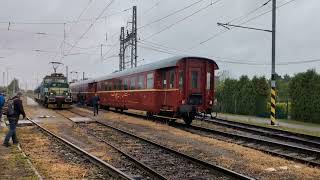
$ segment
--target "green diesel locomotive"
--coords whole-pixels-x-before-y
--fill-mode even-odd
[[[50,108],[57,108],[61,109],[64,108],[68,108],[71,106],[72,102],[72,98],[67,79],[63,74],[59,73],[53,73],[53,74],[45,76],[42,82],[37,88],[35,91],[36,95],[37,93],[36,99],[39,103],[43,104],[45,107]]]

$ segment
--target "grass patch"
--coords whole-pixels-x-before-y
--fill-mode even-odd
[[[281,130],[297,133],[303,134],[320,137],[320,128],[320,124],[316,124],[312,123],[304,122],[293,120],[281,119],[277,119],[277,121],[284,123],[292,124],[293,126],[297,125],[297,128],[291,127],[281,126],[271,126],[267,124],[270,120],[266,118],[262,118],[251,116],[240,115],[234,114],[223,114],[222,116],[224,115],[231,116],[227,118],[228,121],[239,122],[246,124],[254,125],[264,127]],[[312,128],[318,128],[319,130],[315,130],[303,129],[302,125],[303,126]],[[240,119],[235,119],[237,118],[242,118]],[[299,126],[302,128],[298,128]],[[257,119],[259,120],[254,120]]]

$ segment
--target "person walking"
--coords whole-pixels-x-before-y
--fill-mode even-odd
[[[93,98],[92,97],[92,102],[94,114],[95,115],[93,116],[98,115],[100,100],[100,98],[97,94],[96,92]]]
[[[2,120],[2,113],[4,112],[2,112],[4,104],[5,104],[5,98],[3,93],[1,91],[0,96],[0,123]]]
[[[20,115],[23,115],[23,119],[25,119],[26,115],[24,110],[21,98],[22,94],[21,92],[18,92],[17,95],[10,99],[7,104],[8,104],[8,109],[6,113],[7,117],[9,121],[9,130],[5,138],[3,145],[7,147],[8,147],[10,146],[9,142],[10,138],[12,138],[13,144],[18,144],[18,141],[16,133],[16,126],[17,126]]]

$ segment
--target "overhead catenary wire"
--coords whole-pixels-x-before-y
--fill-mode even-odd
[[[169,25],[157,32],[151,35],[144,39],[144,40],[149,39],[169,29],[181,22],[184,21],[189,18],[201,12],[202,11],[207,9],[213,5],[223,0],[217,0],[214,2],[212,2],[208,5],[204,7],[203,7],[189,15],[182,18],[174,23],[173,23]]]
[[[92,23],[90,25],[86,30],[80,37],[72,46],[70,49],[69,49],[67,54],[69,54],[73,49],[86,34],[87,34],[97,21],[104,13],[112,4],[115,0],[111,0],[107,5],[100,13],[95,19],[96,20]]]
[[[209,41],[210,41],[215,38],[225,33],[229,30],[224,30],[222,31],[221,31],[217,33],[216,33],[210,37],[205,40],[201,41],[198,45],[201,45],[207,43]],[[240,25],[242,25],[252,21],[262,16],[271,12],[273,11],[271,10],[269,10],[265,12],[251,18],[239,24]],[[276,7],[277,9],[289,4],[290,3],[291,3],[296,0],[291,0],[289,1],[284,3]],[[189,49],[193,49],[197,46],[193,46],[192,48]],[[230,28],[230,30],[233,29],[234,28]]]
[[[78,21],[85,12],[86,12],[93,0],[90,0],[83,10],[81,12],[77,19],[77,21],[73,23],[68,32],[71,32],[72,29],[75,24],[79,22]],[[65,28],[66,28],[66,24],[64,22],[64,38],[61,42],[59,46],[59,48],[61,48],[62,56],[63,58],[64,54],[64,49],[62,49],[63,48],[63,44],[64,44],[66,40],[65,41],[66,34],[67,32]],[[55,61],[53,60],[57,57],[58,53],[56,53],[52,61]],[[59,60],[62,61],[62,60],[63,59]]]
[[[165,16],[152,21],[148,23],[137,28],[138,30],[144,28],[153,24],[161,21],[181,12],[189,8],[190,8],[195,5],[200,3],[201,2],[205,0],[199,0],[186,6],[173,12],[168,14],[168,15]]]

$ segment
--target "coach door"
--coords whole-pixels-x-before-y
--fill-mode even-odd
[[[199,105],[203,104],[203,99],[205,95],[205,82],[204,84],[205,76],[205,70],[206,72],[205,64],[203,61],[191,60],[187,62],[188,66],[188,83],[187,81],[188,86],[188,88],[187,86],[188,91],[186,94],[188,98],[188,103],[194,105]]]
[[[189,69],[189,92],[192,93],[200,93],[201,91],[201,68],[194,68],[194,67]]]

